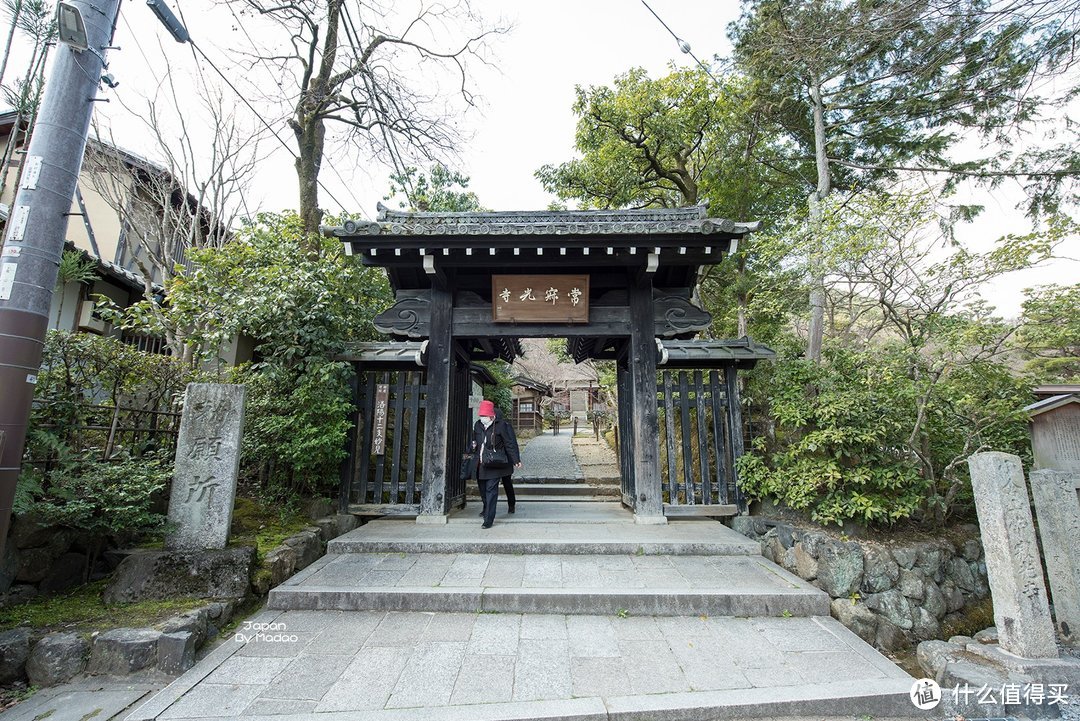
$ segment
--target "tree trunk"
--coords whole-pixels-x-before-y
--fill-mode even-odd
[[[323,213],[318,204],[318,179],[324,145],[325,133],[324,120],[309,117],[298,120],[293,127],[298,141],[299,155],[295,162],[299,187],[299,213],[305,233],[318,234]]]
[[[2,82],[8,63],[14,35],[17,27],[19,16],[21,14],[22,4],[22,0],[17,0],[13,8],[13,12],[2,61],[0,64],[0,82]]]
[[[810,261],[811,271],[809,301],[809,311],[810,315],[806,356],[809,361],[820,362],[824,330],[825,298],[825,283],[823,235],[823,212],[822,203],[832,191],[827,156],[824,116],[820,85],[816,81],[811,88],[813,108],[815,155],[818,179],[817,188],[809,195],[809,208],[811,235]]]

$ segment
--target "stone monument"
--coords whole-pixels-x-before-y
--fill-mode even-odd
[[[1080,641],[1080,520],[1080,405],[1080,396],[1076,393],[1060,393],[1025,408],[1031,414],[1031,434],[1035,468],[1030,477],[1057,628],[1063,640],[1072,644]]]
[[[1033,471],[1030,475],[1047,575],[1052,595],[1056,626],[1063,640],[1074,645],[1080,640],[1080,541],[1080,474],[1047,469]]]
[[[224,549],[228,541],[236,489],[244,415],[245,387],[240,385],[191,383],[187,386],[184,407],[176,449],[174,475],[168,511],[169,529],[165,544],[168,550],[190,551],[206,549]]]
[[[975,454],[969,458],[970,473],[985,555],[988,579],[992,595],[995,619],[1001,649],[1027,659],[1058,658],[1058,652],[1045,589],[1021,459],[1014,455],[997,452]]]

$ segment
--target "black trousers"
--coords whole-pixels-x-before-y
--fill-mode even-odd
[[[500,478],[496,478],[484,480],[484,479],[479,480],[479,484],[483,503],[483,514],[484,524],[490,526],[493,522],[496,511]]]
[[[516,505],[516,496],[513,485],[513,479],[512,475],[507,475],[499,479],[494,479],[495,497],[497,503],[498,491],[498,483],[500,480],[504,489],[509,508],[514,509]],[[483,507],[486,511],[487,505],[487,499],[485,493],[485,481],[478,480],[478,484]]]

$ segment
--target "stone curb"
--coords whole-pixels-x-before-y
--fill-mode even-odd
[[[751,593],[656,588],[645,590],[605,590],[593,588],[377,587],[367,587],[361,590],[329,586],[291,586],[272,589],[268,599],[268,608],[283,610],[378,610],[444,612],[487,612],[585,615],[627,613],[634,615],[665,616],[698,615],[751,617],[820,616],[829,614],[829,599],[824,593],[805,590]]]

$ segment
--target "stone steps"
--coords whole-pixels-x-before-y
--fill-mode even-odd
[[[620,491],[620,486],[612,484],[580,483],[530,483],[515,484],[514,488],[516,496],[523,499],[530,496],[575,496],[618,495]]]
[[[327,554],[362,553],[455,553],[544,554],[702,555],[709,556],[740,555],[760,556],[760,545],[717,522],[708,520],[688,520],[659,525],[640,525],[617,503],[535,503],[519,508],[514,516],[507,516],[502,509],[492,529],[479,529],[479,504],[470,504],[445,525],[419,525],[408,519],[379,519],[328,542]],[[541,515],[536,521],[527,519],[529,512]]]
[[[396,612],[275,611],[268,608],[251,621],[292,635],[292,641],[229,637],[185,675],[130,714],[126,720],[179,719],[215,721],[238,718],[403,721],[712,721],[757,718],[783,720],[874,718],[880,720],[941,718],[915,710],[908,697],[913,680],[833,619],[826,617],[771,618],[611,616]]]
[[[270,592],[268,607],[279,610],[366,610],[572,614],[620,614],[667,616],[701,615],[777,617],[828,615],[830,599],[827,594],[758,556],[686,556],[588,555],[510,556],[499,554],[351,553],[325,557]]]
[[[614,496],[621,495],[621,487],[617,484],[599,484],[579,482],[567,483],[529,483],[514,483],[515,497],[520,501],[532,500],[538,497],[555,500],[560,499],[572,500],[576,498],[587,497],[594,498],[607,497],[603,500],[610,500]],[[470,488],[467,494],[468,500],[479,500],[479,490]],[[505,491],[500,487],[499,497],[501,501],[506,499]]]

